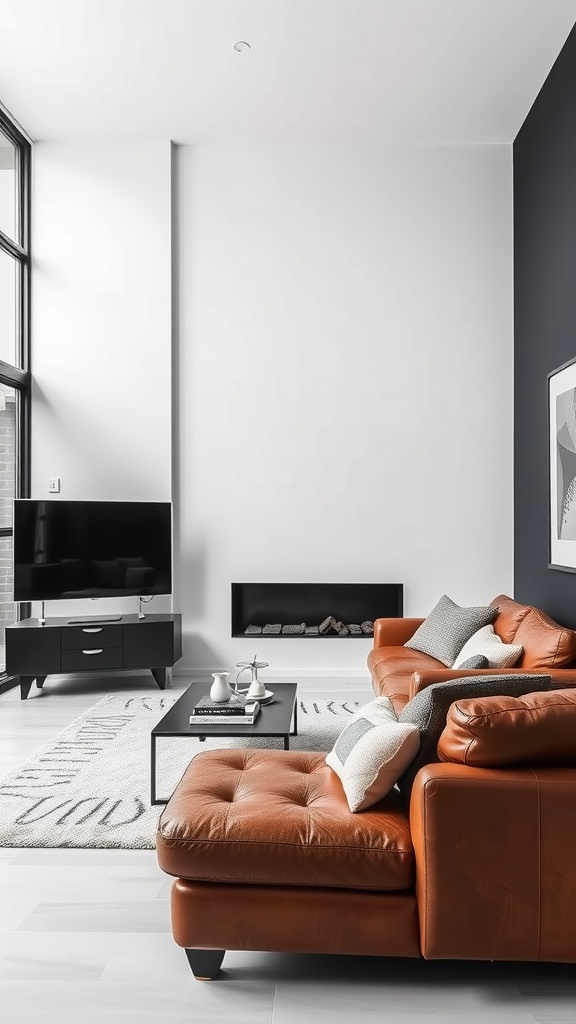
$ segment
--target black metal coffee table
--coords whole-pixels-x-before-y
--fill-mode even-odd
[[[234,725],[226,722],[224,716],[222,722],[213,725],[200,722],[191,724],[189,720],[197,701],[209,691],[209,684],[205,682],[195,682],[187,689],[151,732],[151,805],[163,804],[168,801],[156,799],[156,741],[158,737],[197,737],[200,741],[214,737],[245,737],[255,740],[261,737],[276,737],[283,738],[284,750],[289,750],[289,735],[297,735],[297,710],[296,693],[297,685],[293,683],[279,683],[275,688],[275,700],[269,704],[262,706],[259,714],[253,725]]]

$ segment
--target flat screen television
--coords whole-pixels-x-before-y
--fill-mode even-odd
[[[171,506],[170,502],[49,500],[14,499],[14,602],[24,602],[69,599],[159,595],[172,593],[172,547]]]

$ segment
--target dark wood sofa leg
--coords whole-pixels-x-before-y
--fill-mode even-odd
[[[188,961],[194,975],[197,980],[214,980],[218,974],[225,954],[225,950],[216,950],[192,949],[186,948],[185,951]]]

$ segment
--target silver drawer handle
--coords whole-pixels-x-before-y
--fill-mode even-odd
[[[83,627],[82,632],[87,633],[97,633],[101,632],[103,627],[97,627],[95,628],[84,628]]]
[[[103,649],[101,648],[99,649],[93,649],[83,650],[82,653],[86,655],[97,655],[103,653]]]

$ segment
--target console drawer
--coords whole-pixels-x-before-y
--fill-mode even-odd
[[[123,669],[123,647],[106,647],[98,646],[98,635],[85,641],[85,647],[81,649],[62,649],[61,672],[68,672],[86,670],[111,669]]]
[[[106,647],[122,647],[122,625],[92,625],[85,626],[69,626],[61,630],[61,645],[63,649],[82,649]]]

